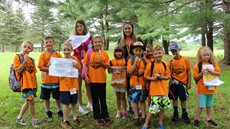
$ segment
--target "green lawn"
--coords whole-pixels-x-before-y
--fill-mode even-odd
[[[0,128],[7,129],[17,129],[19,128],[28,129],[32,128],[31,123],[26,126],[22,126],[15,123],[15,120],[20,110],[22,104],[21,97],[20,93],[16,93],[12,92],[9,88],[8,80],[9,72],[9,68],[13,61],[13,57],[16,53],[0,53],[0,60],[1,64],[0,71],[0,107]],[[212,114],[212,118],[219,124],[219,128],[224,129],[230,128],[230,110],[229,106],[230,102],[229,97],[230,99],[230,86],[229,88],[230,83],[229,79],[230,71],[230,66],[223,65],[221,64],[222,73],[220,79],[226,82],[220,87],[218,91],[223,93],[223,102],[221,102],[219,94],[216,95],[214,100]],[[111,77],[109,74],[107,77],[107,100],[108,110],[111,117],[112,123],[108,125],[99,126],[92,122],[92,112],[87,116],[79,116],[80,120],[81,120],[86,124],[83,128],[87,129],[106,128],[118,129],[133,128],[142,128],[140,127],[135,127],[132,122],[132,115],[128,120],[116,119],[115,116],[116,112],[115,99],[115,95],[111,87],[109,84]],[[42,100],[37,97],[36,100],[36,111],[40,124],[39,128],[46,129],[54,129],[61,128],[60,123],[61,119],[55,117],[54,122],[45,122],[45,112]],[[183,128],[192,129],[192,125],[187,125],[182,122],[175,123],[171,122],[172,108],[171,108],[165,112],[164,125],[166,129],[185,129]],[[197,106],[195,92],[195,85],[193,80],[192,87],[190,91],[191,98],[187,102],[187,110],[192,121],[195,116]],[[181,54],[188,56],[191,60],[192,68],[195,63],[195,59],[196,51],[182,51]],[[201,124],[200,128],[205,129],[211,128],[210,125],[206,125],[204,121],[205,117],[205,112],[202,112],[201,118],[202,118]],[[150,124],[150,128],[157,129],[158,118],[153,118]],[[35,59],[37,64],[38,57],[41,53],[31,53],[31,56]],[[25,119],[29,122],[31,121],[29,110],[25,115]],[[218,57],[222,57],[224,51],[216,51],[215,54]],[[55,116],[56,110],[54,106],[54,102],[52,99],[51,108]],[[40,73],[38,70],[37,76],[39,85],[40,83]],[[164,56],[164,61],[167,61],[172,56]],[[86,101],[85,92],[83,94],[84,103],[86,106]],[[112,59],[113,52],[109,50],[109,54]],[[40,95],[40,87],[37,94]],[[179,109],[180,113],[182,111]]]

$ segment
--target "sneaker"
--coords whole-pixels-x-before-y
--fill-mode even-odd
[[[63,113],[60,109],[60,111],[58,111],[57,115],[58,113],[58,117],[63,118]]]
[[[122,119],[127,119],[128,118],[128,114],[129,113],[125,112],[124,111]]]
[[[143,125],[141,129],[146,129],[148,128],[144,126]]]
[[[110,124],[111,122],[108,116],[107,118],[103,119],[105,125],[106,124]]]
[[[146,118],[141,118],[142,125],[143,123],[144,125]]]
[[[33,127],[38,127],[38,119],[32,119],[31,123]]]
[[[179,120],[178,112],[174,112],[173,114],[172,121],[174,122]]]
[[[22,116],[20,119],[16,119],[16,122],[22,125],[27,125],[27,124],[24,118]]]
[[[46,114],[46,120],[48,121],[52,121],[53,119],[52,114],[54,114],[50,111],[47,111]]]
[[[85,125],[78,119],[73,120],[73,122],[79,127],[83,127]]]
[[[128,110],[128,114],[129,114],[133,115],[134,113],[132,107],[129,107]]]
[[[135,118],[134,121],[134,125],[139,126],[141,125],[141,123],[139,119],[140,118]]]
[[[121,118],[122,116],[122,112],[120,111],[118,111],[116,115],[116,118]]]
[[[193,127],[195,128],[199,128],[199,119],[198,121],[197,119],[193,121]]]
[[[164,128],[163,124],[158,124],[158,128],[160,129],[164,129]]]
[[[102,119],[95,119],[93,120],[97,123],[95,124],[101,125],[105,124],[104,123]]]
[[[89,108],[91,112],[92,110],[93,112],[93,108],[91,103],[88,103],[87,106],[88,110]]]
[[[188,113],[186,112],[184,113],[182,113],[182,118],[186,124],[189,124],[190,122],[190,118],[189,120]]]
[[[68,121],[62,121],[61,124],[62,127],[66,129],[72,129],[72,127]]]
[[[207,121],[206,119],[205,122],[210,124],[214,127],[218,127],[218,124],[211,119]]]
[[[84,115],[88,114],[88,112],[86,108],[82,106],[79,106],[79,112],[83,115]]]

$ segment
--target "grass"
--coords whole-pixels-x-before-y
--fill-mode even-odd
[[[15,53],[0,53],[0,59],[1,63],[0,72],[0,108],[0,128],[5,129],[15,129],[19,128],[28,129],[32,128],[31,123],[26,126],[21,126],[14,122],[19,112],[22,105],[21,97],[20,93],[16,93],[12,92],[9,88],[8,80],[9,72],[9,68],[12,63]],[[218,122],[219,128],[224,129],[230,128],[230,117],[226,114],[230,114],[230,107],[229,109],[230,101],[230,95],[229,93],[230,89],[229,85],[230,85],[229,77],[230,73],[230,67],[222,64],[220,64],[222,71],[220,78],[222,80],[225,82],[217,91],[222,92],[223,99],[222,103],[220,100],[220,96],[218,93],[215,97],[213,105],[212,116],[213,119]],[[112,120],[112,124],[108,125],[98,126],[92,121],[93,116],[92,112],[87,116],[80,116],[79,112],[77,112],[80,120],[82,120],[86,125],[82,128],[89,129],[103,129],[108,128],[115,129],[119,128],[120,129],[130,128],[135,129],[142,128],[140,127],[134,127],[132,120],[133,115],[127,120],[115,119],[116,110],[115,99],[115,95],[109,83],[112,75],[107,75],[107,99],[108,111]],[[61,128],[60,123],[61,119],[56,117],[53,122],[45,122],[45,112],[42,100],[37,97],[35,101],[36,101],[36,113],[40,123],[39,128],[44,129],[54,129]],[[164,125],[166,129],[185,129],[183,128],[192,129],[192,125],[187,125],[182,122],[172,123],[171,118],[173,110],[172,107],[165,111]],[[192,121],[194,118],[196,113],[196,109],[197,105],[195,91],[195,84],[193,80],[192,87],[189,92],[191,97],[187,102],[187,110]],[[182,51],[181,54],[189,57],[193,68],[195,61],[196,51]],[[205,113],[203,110],[201,117],[202,119],[200,128],[205,129],[211,128],[210,125],[206,125],[204,121],[205,117]],[[150,128],[155,129],[157,126],[158,118],[152,118],[150,125]],[[35,59],[36,65],[40,53],[35,52],[30,55]],[[56,110],[54,106],[54,102],[51,98],[51,109],[56,116]],[[25,119],[30,123],[31,117],[29,111],[25,115]],[[223,56],[223,51],[219,51],[214,53],[219,57]],[[86,106],[86,100],[85,93],[83,87],[83,101]],[[167,61],[172,56],[168,55],[164,55],[164,61]],[[38,70],[37,75],[38,84],[40,85],[40,73]],[[112,59],[113,53],[110,49],[109,54]],[[40,96],[40,88],[39,86],[37,95]],[[181,110],[179,107],[179,113]]]

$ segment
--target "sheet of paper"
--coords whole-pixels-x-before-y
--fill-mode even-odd
[[[73,59],[59,58],[51,58],[50,63],[51,61],[51,65],[49,67],[49,75],[54,76],[64,77],[77,78],[78,76],[78,69],[74,68],[72,64],[73,60],[74,61]]]
[[[218,77],[213,75],[210,73],[206,71],[205,72],[203,75],[203,79],[205,87],[206,86],[211,86],[211,87],[215,86],[219,86],[224,83],[223,81],[219,80],[219,78]],[[214,66],[210,64],[207,64],[202,66],[204,68],[202,69],[207,69],[208,68],[213,71],[214,71]]]
[[[73,50],[74,49],[78,47],[90,37],[90,35],[88,32],[86,35],[80,36],[74,35],[70,35],[69,38],[72,42],[71,42],[73,46]]]

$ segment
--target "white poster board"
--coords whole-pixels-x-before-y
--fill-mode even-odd
[[[74,78],[78,78],[78,69],[74,68],[72,62],[74,62],[74,60],[73,59],[59,58],[54,58],[52,57],[50,61],[51,65],[49,67],[49,75],[53,76],[66,77]]]
[[[224,83],[223,81],[219,80],[218,76],[215,76],[208,72],[209,71],[205,71],[203,75],[203,79],[205,87],[206,86],[210,86],[209,90],[210,89],[213,89],[213,86],[219,86]],[[202,66],[204,70],[205,69],[206,70],[206,69],[210,69],[210,70],[214,71],[214,66],[210,64],[207,64]]]

